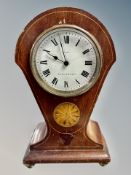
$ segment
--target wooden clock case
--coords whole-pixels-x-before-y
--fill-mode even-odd
[[[97,122],[89,120],[104,81],[108,72],[110,68],[114,62],[116,57],[113,43],[111,38],[108,32],[102,23],[97,19],[89,13],[79,9],[68,7],[60,7],[53,9],[49,10],[39,15],[32,20],[25,28],[23,32],[19,38],[17,43],[15,59],[16,62],[22,70],[31,88],[35,98],[46,122],[46,126],[44,123],[39,124],[34,132],[30,143],[28,147],[23,161],[26,166],[30,167],[36,163],[67,162],[97,162],[103,165],[107,164],[110,160],[110,156],[103,136],[101,132]],[[40,87],[34,78],[31,71],[29,62],[30,58],[30,51],[37,37],[45,30],[50,28],[55,25],[60,25],[62,24],[75,25],[80,27],[92,34],[98,42],[102,50],[102,67],[100,75],[96,83],[90,90],[83,94],[79,96],[66,98],[53,95],[47,92]],[[80,110],[81,114],[79,123],[69,128],[59,126],[53,119],[53,111],[55,107],[59,104],[64,102],[70,102],[76,104]]]

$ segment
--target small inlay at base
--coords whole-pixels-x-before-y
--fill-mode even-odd
[[[27,167],[31,167],[37,163],[98,163],[103,166],[109,163],[110,161],[110,157],[105,140],[103,136],[101,134],[101,136],[102,137],[97,140],[101,139],[102,141],[103,148],[101,150],[100,148],[94,149],[85,149],[87,148],[72,149],[68,144],[68,150],[66,147],[62,149],[44,149],[40,150],[30,149],[31,144],[33,144],[37,141],[40,141],[40,135],[42,135],[45,137],[46,134],[43,132],[47,132],[46,127],[42,122],[41,124],[39,124],[33,134],[33,139],[35,138],[35,140],[34,140],[32,140],[27,149],[23,162]],[[92,124],[94,129],[94,126],[98,132],[99,130],[98,122],[90,121],[90,126]],[[100,135],[97,133],[96,137],[99,135],[99,137],[100,137]],[[38,136],[39,138],[39,139],[37,138]],[[97,129],[98,127],[98,131]]]

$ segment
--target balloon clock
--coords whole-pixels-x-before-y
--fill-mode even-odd
[[[103,165],[107,164],[110,160],[110,156],[103,136],[97,122],[90,120],[90,117],[106,76],[115,59],[115,52],[112,40],[107,30],[101,22],[89,13],[79,9],[68,7],[61,7],[59,8],[51,9],[35,17],[25,28],[18,40],[16,48],[16,62],[22,70],[30,86],[45,120],[46,124],[40,123],[35,130],[32,137],[23,160],[24,164],[29,167],[37,163],[64,162],[97,162]]]

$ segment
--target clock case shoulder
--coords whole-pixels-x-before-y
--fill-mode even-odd
[[[104,25],[95,17],[89,13],[82,10],[76,8],[66,7],[61,7],[52,9],[40,14],[31,21],[25,28],[18,40],[16,48],[15,60],[18,65],[22,70],[31,88],[35,98],[38,104],[47,124],[48,132],[45,138],[37,143],[30,145],[30,149],[45,149],[50,148],[51,144],[55,149],[63,146],[58,144],[52,141],[54,133],[56,137],[56,140],[60,137],[68,142],[68,140],[72,135],[79,138],[84,138],[81,140],[74,139],[74,142],[70,142],[70,146],[73,148],[84,146],[87,148],[98,148],[102,149],[106,144],[103,140],[103,136],[100,137],[97,142],[93,141],[93,136],[92,138],[87,136],[87,124],[89,124],[89,120],[104,81],[108,72],[115,61],[116,60],[116,56],[113,42],[110,35]],[[59,97],[51,94],[43,90],[38,84],[34,78],[31,71],[30,66],[30,52],[33,45],[37,37],[44,31],[56,25],[63,25],[61,24],[75,25],[87,31],[95,37],[101,48],[102,52],[102,66],[100,75],[97,81],[93,87],[88,91],[80,96],[64,98],[65,97]],[[81,112],[81,116],[80,121],[77,125],[69,128],[65,128],[58,125],[54,121],[52,116],[54,108],[59,104],[65,101],[75,103],[79,108]],[[72,134],[66,138],[67,133]],[[83,137],[83,132],[85,136],[86,134],[86,138]],[[107,156],[109,162],[109,156]]]

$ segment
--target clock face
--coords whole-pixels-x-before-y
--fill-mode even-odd
[[[75,26],[62,26],[53,28],[41,34],[36,40],[32,48],[31,52],[31,56],[30,63],[32,72],[35,78],[41,87],[47,91],[55,95],[67,97],[80,95],[90,89],[95,83],[100,73],[101,68],[102,64],[101,57],[101,51],[99,45],[95,39],[88,33],[82,29]]]

